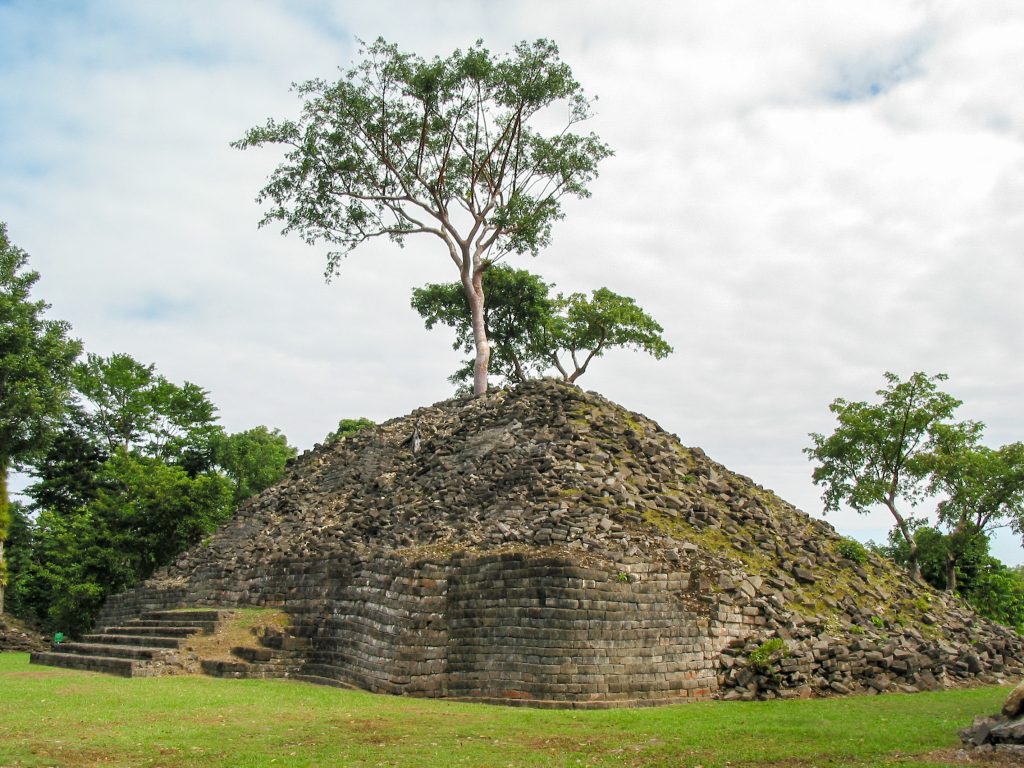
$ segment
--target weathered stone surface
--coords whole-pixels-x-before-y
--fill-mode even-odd
[[[857,566],[837,555],[840,538],[828,523],[810,518],[762,487],[714,462],[700,448],[687,448],[649,419],[570,386],[546,381],[427,407],[297,458],[282,482],[244,505],[220,532],[142,585],[107,602],[99,622],[112,625],[146,611],[197,605],[282,607],[292,619],[291,636],[310,640],[300,677],[384,692],[546,706],[601,706],[676,701],[717,695],[743,699],[941,687],[1001,674],[1024,674],[1022,638],[1010,630],[977,618],[965,605],[936,592],[921,602],[919,589],[876,554]],[[786,651],[770,654],[766,669],[753,668],[749,655],[769,640],[782,640]]]
[[[1003,705],[1001,711],[1002,715],[1009,718],[1015,718],[1024,712],[1024,680],[1022,680],[1009,695]]]
[[[5,614],[0,614],[0,652],[9,651],[31,652],[44,650],[48,645],[37,631],[23,622]]]

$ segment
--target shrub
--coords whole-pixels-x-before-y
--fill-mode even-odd
[[[763,674],[770,672],[772,668],[772,656],[778,652],[782,652],[783,656],[787,655],[785,642],[780,638],[772,638],[762,643],[753,651],[748,655],[748,663],[754,669]]]
[[[848,538],[844,538],[837,544],[837,550],[840,556],[856,563],[862,564],[866,562],[868,557],[868,552],[864,545],[854,539]]]

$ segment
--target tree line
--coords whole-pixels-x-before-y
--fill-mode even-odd
[[[73,634],[88,628],[105,598],[146,578],[224,523],[240,503],[277,481],[296,450],[278,430],[260,426],[229,435],[217,422],[217,410],[204,389],[190,382],[175,383],[127,354],[84,354],[68,323],[44,317],[49,305],[30,296],[40,274],[28,268],[28,255],[8,240],[6,226],[0,222],[0,609]],[[8,480],[11,470],[25,470],[32,476],[24,503],[9,499]]]
[[[949,377],[916,372],[905,380],[891,372],[885,374],[886,386],[876,392],[876,402],[835,399],[829,407],[838,424],[831,435],[811,433],[813,445],[804,452],[818,464],[812,473],[814,482],[824,487],[823,500],[826,511],[837,511],[844,504],[862,514],[884,507],[895,522],[886,544],[875,548],[907,567],[911,577],[965,597],[984,615],[1024,629],[1024,572],[1009,568],[988,553],[991,535],[1004,527],[1018,535],[1024,535],[1024,444],[1018,441],[994,449],[983,444],[984,423],[956,418],[956,411],[963,402],[938,388]],[[931,513],[919,514],[918,505],[931,500]]]

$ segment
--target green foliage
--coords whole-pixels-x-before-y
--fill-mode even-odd
[[[5,544],[11,522],[8,488],[8,472],[13,467],[19,467],[44,450],[68,401],[70,367],[81,351],[80,342],[68,338],[70,326],[64,322],[43,319],[43,313],[50,307],[44,301],[32,301],[30,294],[39,277],[39,273],[27,269],[28,255],[9,241],[5,224],[0,221],[0,613],[4,610],[5,588],[8,581],[8,569],[5,558]]]
[[[286,232],[295,231],[310,243],[322,240],[342,248],[329,256],[328,273],[336,271],[340,257],[371,238],[385,236],[399,242],[409,233],[430,232],[444,238],[450,209],[464,209],[483,230],[472,233],[474,245],[493,246],[497,252],[536,253],[549,242],[552,224],[562,216],[560,198],[567,194],[584,198],[599,161],[611,153],[596,137],[558,129],[546,137],[530,127],[530,119],[559,102],[569,106],[570,126],[589,117],[589,102],[553,43],[546,40],[518,44],[511,56],[493,56],[482,44],[428,61],[379,39],[359,50],[363,60],[345,72],[335,84],[313,79],[295,87],[304,107],[298,121],[269,122],[248,132],[233,145],[241,149],[278,143],[286,148],[285,161],[273,173],[258,199],[271,204],[262,222],[282,221]]]
[[[228,519],[236,502],[276,481],[294,451],[281,433],[262,427],[227,436],[215,423],[216,410],[201,387],[188,383],[178,385],[157,374],[153,365],[142,365],[128,355],[90,356],[72,371],[80,404],[65,411],[62,422],[47,446],[33,461],[34,483],[28,488],[34,521],[20,510],[16,529],[18,548],[11,570],[12,604],[18,615],[34,618],[48,627],[78,634],[88,628],[108,595],[126,589],[168,563]]]
[[[31,469],[35,481],[28,487],[28,494],[33,500],[35,508],[52,510],[58,514],[70,515],[95,498],[99,489],[98,483],[99,471],[108,456],[89,429],[88,419],[80,409],[72,407],[66,411],[63,423],[53,436],[45,453],[33,461]]]
[[[127,354],[115,354],[105,358],[91,353],[74,370],[75,387],[83,401],[91,433],[99,440],[108,453],[121,449],[188,466],[194,470],[209,467],[211,441],[218,432],[216,425],[216,407],[210,402],[206,391],[188,381],[178,385],[157,374],[153,364],[143,365]]]
[[[917,568],[916,548],[912,536],[912,514],[902,507],[903,503],[915,504],[924,497],[928,478],[933,468],[933,453],[940,440],[966,442],[974,441],[984,425],[972,421],[954,422],[951,417],[962,402],[938,389],[937,384],[949,378],[943,374],[930,377],[919,371],[903,382],[895,373],[887,372],[885,376],[888,386],[876,392],[880,399],[878,403],[851,402],[838,397],[829,407],[839,423],[832,435],[810,434],[814,446],[803,451],[820,465],[813,470],[813,481],[824,487],[823,500],[826,511],[837,511],[844,502],[859,513],[867,513],[880,504],[889,510],[909,548],[909,564],[913,573]]]
[[[328,434],[325,438],[325,445],[341,439],[349,437],[364,429],[376,426],[372,420],[361,417],[356,419],[342,418],[339,422],[336,430]]]
[[[39,273],[27,269],[28,255],[8,240],[6,226],[0,221],[0,393],[0,468],[5,474],[11,462],[16,465],[38,453],[45,445],[68,402],[70,368],[82,348],[79,342],[68,338],[70,327],[66,322],[43,319],[43,313],[50,307],[44,301],[32,301],[30,294],[39,277]]]
[[[994,449],[974,444],[955,433],[951,435],[940,434],[938,449],[932,457],[932,475],[931,490],[947,495],[938,505],[938,522],[949,531],[954,551],[968,547],[973,539],[984,538],[995,528],[1007,526],[1020,535],[1024,535],[1024,444],[1018,442]]]
[[[484,293],[487,299],[484,309],[484,326],[491,345],[490,371],[506,381],[519,382],[550,367],[549,350],[553,331],[552,324],[558,310],[558,300],[549,295],[550,286],[537,275],[496,264],[486,270],[482,280]],[[461,282],[430,284],[413,290],[411,305],[423,318],[428,331],[439,323],[455,329],[456,337],[453,347],[469,354],[474,348],[474,339],[470,306]],[[473,362],[470,358],[449,378],[455,385],[473,379]]]
[[[485,303],[480,281],[492,262],[508,252],[536,254],[550,243],[553,224],[563,217],[562,198],[588,196],[587,186],[596,176],[598,163],[612,153],[594,134],[577,134],[570,129],[590,116],[590,102],[550,40],[519,43],[510,55],[494,56],[481,43],[428,61],[379,39],[359,50],[362,58],[334,83],[313,79],[295,87],[304,107],[298,120],[270,121],[247,132],[234,146],[241,148],[282,145],[286,155],[257,198],[268,206],[260,225],[282,222],[283,233],[296,232],[308,243],[327,242],[338,249],[328,253],[326,277],[336,274],[341,258],[370,239],[387,238],[401,245],[409,234],[431,234],[442,241],[445,255],[456,264],[464,290],[472,293],[478,319]],[[486,354],[481,343],[476,353],[486,376]],[[555,115],[567,107],[568,123]]]
[[[879,628],[884,628],[885,624],[884,619],[876,615],[872,615],[871,620],[872,624]]]
[[[958,538],[950,536],[931,526],[919,526],[913,533],[918,549],[922,577],[935,589],[943,589],[946,585],[950,548],[955,546],[956,592],[963,598],[981,615],[998,622],[1024,630],[1024,573],[1019,569],[1011,569],[988,553],[989,543],[987,537]],[[890,534],[888,546],[879,548],[880,553],[905,566],[907,559],[907,547],[901,536],[894,532]],[[921,605],[918,610],[927,610],[930,605]]]
[[[788,654],[785,642],[782,638],[772,638],[762,643],[748,655],[748,662],[751,667],[762,674],[768,674],[773,671],[775,659]]]
[[[491,371],[509,383],[517,383],[554,369],[567,381],[575,381],[585,373],[591,361],[613,348],[629,348],[646,352],[659,360],[671,353],[673,348],[661,337],[663,328],[631,299],[601,287],[589,297],[581,293],[550,295],[551,286],[529,271],[493,265],[483,275],[483,289],[488,298],[484,311],[484,328],[492,346]],[[469,301],[460,283],[427,284],[413,291],[412,306],[423,318],[428,330],[439,323],[456,329],[456,338],[453,348],[469,353],[473,349],[474,337]],[[475,362],[470,358],[449,379],[459,385],[472,379]]]
[[[288,445],[286,436],[275,429],[271,430],[262,425],[242,432],[231,434],[217,433],[212,440],[212,456],[214,464],[222,469],[229,479],[234,483],[233,502],[234,507],[272,485],[283,477],[287,462],[298,453],[295,447]]]
[[[867,549],[860,542],[850,538],[842,538],[837,545],[837,551],[840,556],[856,563],[863,564],[867,562],[868,556]]]
[[[970,583],[962,587],[962,594],[978,613],[1000,623],[1014,627],[1020,632],[1024,632],[1024,574],[1020,567],[1010,568],[995,558],[987,557],[981,564]]]
[[[21,565],[13,586],[19,615],[32,616],[48,627],[78,634],[88,629],[107,596],[123,590],[144,579],[229,518],[232,507],[232,482],[213,471],[192,477],[181,467],[167,464],[158,459],[117,451],[99,468],[96,497],[71,515],[42,509],[31,529],[31,563]]]
[[[811,433],[814,447],[803,452],[821,464],[813,472],[814,483],[824,486],[823,500],[828,511],[837,511],[844,502],[858,512],[868,513],[874,505],[891,505],[898,499],[915,502],[923,498],[925,481],[931,469],[928,453],[935,445],[940,429],[947,435],[955,431],[970,432],[981,426],[973,422],[953,423],[949,420],[961,402],[937,389],[936,383],[949,378],[942,374],[930,377],[919,372],[903,383],[895,374],[886,372],[888,387],[877,392],[881,399],[880,403],[852,402],[838,398],[829,406],[839,423],[831,437]]]

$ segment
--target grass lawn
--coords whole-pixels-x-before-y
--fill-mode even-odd
[[[375,695],[284,681],[223,680],[205,677],[123,678],[29,665],[27,653],[0,653],[0,766],[427,766],[431,768],[530,766],[802,766],[950,766],[958,743],[956,729],[970,724],[974,715],[997,712],[1009,689],[992,687],[924,694],[758,703],[709,702],[648,709],[573,712],[522,709]]]

